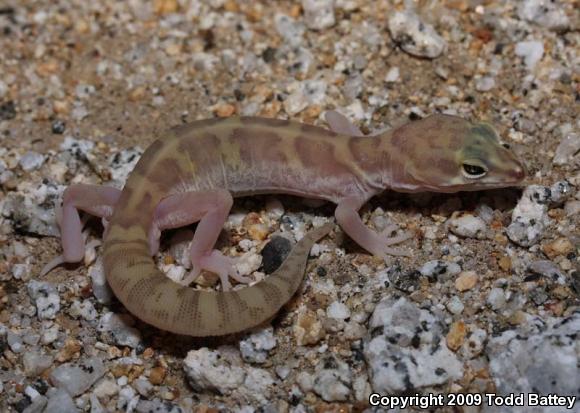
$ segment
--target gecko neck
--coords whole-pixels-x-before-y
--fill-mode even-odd
[[[378,159],[376,163],[368,166],[371,168],[377,168],[377,171],[368,171],[369,174],[376,176],[379,184],[383,190],[391,189],[400,192],[417,192],[422,190],[421,184],[410,175],[406,167],[414,160],[409,159],[408,154],[401,152],[397,146],[393,144],[393,130],[388,130],[377,135],[361,138],[375,140],[378,144],[375,153]]]

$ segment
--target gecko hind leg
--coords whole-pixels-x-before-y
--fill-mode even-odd
[[[63,197],[62,207],[58,206],[56,209],[56,219],[61,232],[61,243],[63,251],[62,255],[56,257],[43,267],[40,274],[41,276],[46,274],[59,265],[63,263],[72,263],[81,261],[84,255],[85,249],[85,238],[82,231],[84,224],[81,220],[78,210],[81,210],[102,218],[105,226],[108,218],[112,215],[114,207],[118,200],[121,194],[120,190],[112,187],[84,184],[76,184],[68,187],[63,193]]]
[[[186,278],[182,281],[182,285],[188,285],[204,270],[216,273],[219,277],[224,291],[231,288],[229,277],[241,283],[247,283],[251,280],[238,274],[234,266],[236,259],[225,256],[218,250],[213,249],[233,203],[233,198],[227,190],[218,189],[210,191],[190,192],[172,195],[162,200],[156,208],[153,224],[149,231],[149,243],[152,254],[157,252],[159,245],[159,237],[161,230],[185,226],[199,221],[190,249],[190,258],[193,268]]]

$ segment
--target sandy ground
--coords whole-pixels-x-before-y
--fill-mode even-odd
[[[578,337],[580,333],[578,255],[579,170],[579,12],[573,1],[411,1],[313,0],[268,2],[208,0],[105,1],[0,1],[0,410],[8,412],[194,411],[371,411],[368,395],[479,393],[557,395],[580,398]],[[204,118],[246,115],[292,119],[325,127],[324,112],[334,108],[344,113],[367,134],[440,112],[491,123],[526,166],[528,177],[525,188],[462,194],[409,196],[391,192],[372,200],[361,212],[366,223],[378,229],[389,219],[416,234],[404,247],[414,252],[412,258],[373,259],[338,230],[317,247],[301,291],[272,324],[246,336],[208,341],[181,338],[120,317],[127,312],[98,283],[102,273],[98,247],[87,250],[86,265],[60,267],[41,278],[40,269],[60,251],[53,211],[59,195],[70,182],[121,185],[141,151],[170,127]],[[304,234],[311,223],[332,217],[332,206],[313,207],[293,197],[261,197],[238,200],[221,244],[226,253],[243,256],[248,272],[256,278],[264,277],[260,253],[272,233],[278,233],[293,241]],[[167,273],[182,274],[178,250],[168,250],[161,260]],[[442,411],[502,411],[487,401],[453,410],[447,398]],[[101,238],[101,227],[95,221],[88,240]],[[553,412],[548,407],[522,407],[522,411]],[[570,411],[580,411],[580,400]]]

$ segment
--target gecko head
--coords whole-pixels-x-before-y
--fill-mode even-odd
[[[440,192],[454,192],[498,188],[519,185],[525,177],[525,170],[522,164],[508,148],[501,143],[498,133],[492,126],[486,123],[473,123],[458,117],[446,115],[434,115],[416,122],[423,133],[410,137],[415,144],[411,164],[404,170],[422,190],[434,190]]]

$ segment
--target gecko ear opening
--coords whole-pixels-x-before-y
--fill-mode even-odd
[[[470,161],[463,162],[462,167],[462,173],[466,178],[471,179],[477,179],[482,177],[486,175],[488,170],[485,166],[478,162],[470,160]]]

